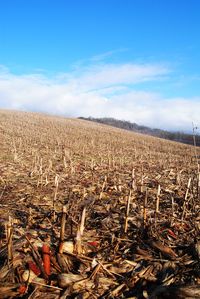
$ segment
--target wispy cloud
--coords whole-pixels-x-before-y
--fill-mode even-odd
[[[184,130],[189,130],[191,127],[191,121],[198,122],[200,113],[200,97],[192,98],[173,98],[167,99],[164,95],[153,92],[153,90],[147,92],[139,88],[141,83],[159,82],[160,80],[164,80],[170,74],[170,70],[165,65],[159,64],[135,64],[131,63],[117,64],[94,62],[88,65],[80,66],[75,68],[70,72],[62,74],[56,74],[53,78],[43,74],[35,73],[23,75],[16,75],[11,72],[4,66],[0,67],[0,107],[4,108],[28,110],[33,111],[41,111],[56,114],[60,114],[73,117],[80,116],[92,116],[96,117],[109,116],[128,120],[153,127]]]
[[[82,87],[85,89],[86,88],[89,90],[103,88],[112,86],[116,86],[120,84],[126,85],[135,84],[147,81],[151,81],[156,79],[168,73],[168,69],[163,66],[157,65],[146,65],[124,64],[103,64],[101,65],[93,65],[87,68],[83,68],[81,75],[76,76],[74,81],[80,82]]]
[[[116,54],[128,51],[128,48],[119,48],[121,49],[117,49],[105,52],[98,55],[93,56],[93,57],[89,60],[93,62],[98,62],[106,59],[110,57],[113,57],[114,54]]]

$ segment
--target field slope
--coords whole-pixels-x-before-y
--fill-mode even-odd
[[[69,119],[36,113],[32,113],[0,110],[0,229],[0,298],[39,298],[76,298],[77,294],[82,294],[80,298],[165,298],[166,288],[172,298],[185,298],[188,291],[188,298],[199,298],[199,272],[200,244],[198,240],[200,225],[199,208],[200,190],[194,147],[139,134],[79,119]],[[44,243],[51,248],[51,265],[50,274],[46,269],[42,249]],[[25,279],[24,271],[32,271],[33,263],[39,270],[32,280]],[[196,155],[200,155],[199,148]]]

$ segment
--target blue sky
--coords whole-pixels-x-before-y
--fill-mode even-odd
[[[199,36],[200,28],[200,0],[194,0],[27,0],[7,0],[0,2],[0,107],[63,114],[67,116],[111,116],[136,122],[154,127],[167,128],[174,130],[190,130],[192,121],[199,124],[200,106],[200,40]]]

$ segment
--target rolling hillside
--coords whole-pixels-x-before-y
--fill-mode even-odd
[[[142,298],[146,294],[151,298],[165,298],[166,291],[173,298],[183,298],[189,293],[194,299],[199,292],[199,234],[200,224],[199,220],[200,178],[197,168],[198,162],[195,157],[200,155],[200,149],[195,154],[194,147],[128,131],[80,119],[70,119],[34,113],[0,110],[0,229],[0,298],[43,298],[77,298],[77,293],[84,298]],[[51,250],[51,264],[46,266],[45,249]]]
[[[108,125],[115,127],[124,129],[130,131],[136,132],[144,134],[161,138],[169,140],[183,143],[187,144],[194,145],[194,137],[195,137],[195,140],[196,146],[200,146],[200,136],[198,135],[196,130],[194,130],[194,132],[195,136],[192,134],[176,131],[178,132],[166,131],[168,130],[155,129],[157,128],[152,129],[152,128],[127,121],[123,120],[119,120],[114,118],[105,118],[107,117],[102,118],[98,118],[88,117],[89,118],[80,117],[80,119],[91,121]]]

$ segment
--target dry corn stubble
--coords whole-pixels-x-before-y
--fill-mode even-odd
[[[34,113],[26,113],[0,110],[0,117],[0,200],[0,298],[42,298],[60,298],[80,295],[84,298],[163,298],[164,294],[170,294],[171,298],[185,298],[190,292],[195,299],[199,297],[199,226],[200,216],[199,193],[199,175],[196,168],[196,161],[193,161],[194,151],[193,147],[84,121],[50,116]],[[50,249],[48,255],[51,265],[45,265],[44,244]],[[194,155],[199,156],[200,152],[196,147]]]

